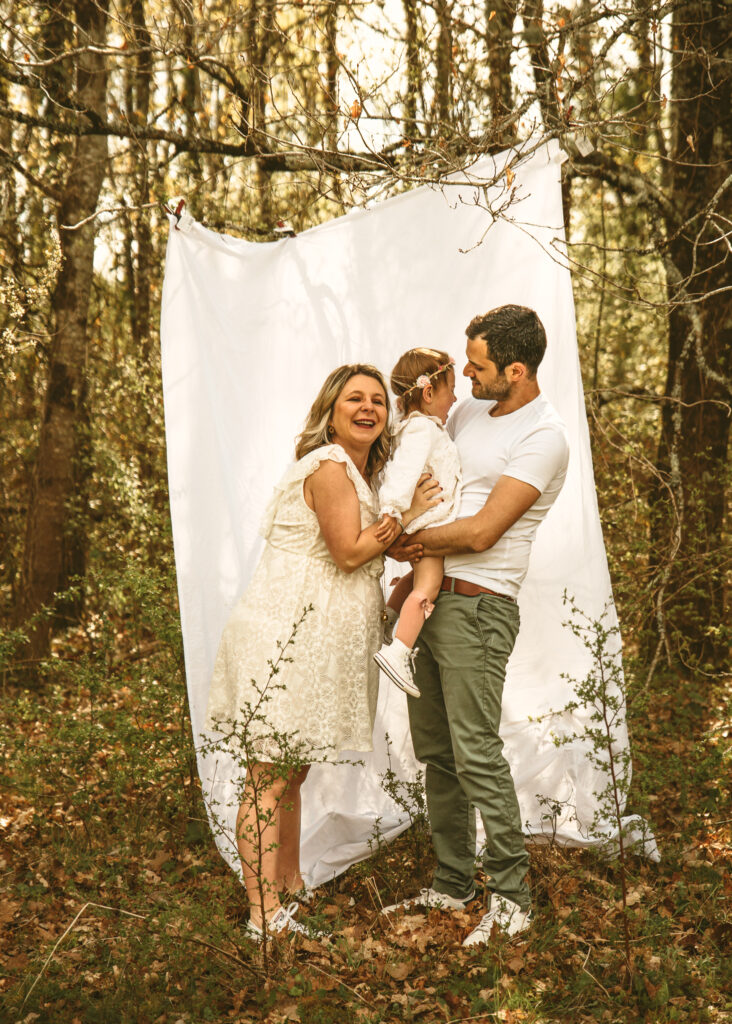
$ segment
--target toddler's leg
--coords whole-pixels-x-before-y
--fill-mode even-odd
[[[412,589],[413,573],[409,571],[407,575],[398,580],[395,586],[382,614],[382,618],[384,625],[383,642],[387,645],[392,644],[394,629],[404,602]]]
[[[444,561],[442,557],[426,556],[415,565],[413,589],[404,602],[395,635],[406,647],[413,647],[426,618],[429,614],[439,591],[444,572]]]
[[[412,589],[413,583],[413,572],[410,572],[401,578],[395,586],[387,603],[387,607],[392,609],[399,614],[405,601]]]
[[[391,645],[386,644],[373,656],[381,670],[399,687],[414,698],[420,697],[420,692],[414,681],[412,663],[414,653],[412,649],[426,618],[430,613],[439,590],[444,570],[443,558],[428,556],[416,564],[414,571],[414,588],[403,603],[395,637]]]

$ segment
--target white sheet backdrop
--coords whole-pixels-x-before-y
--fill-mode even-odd
[[[551,732],[579,733],[586,718],[579,712],[540,725],[528,719],[565,705],[572,693],[561,672],[581,679],[590,667],[584,650],[562,623],[569,616],[561,598],[565,588],[588,615],[599,615],[612,593],[598,514],[578,358],[570,274],[564,262],[559,149],[550,143],[515,167],[515,203],[495,221],[490,212],[506,203],[507,184],[484,187],[504,166],[509,153],[481,161],[470,169],[470,183],[418,189],[278,242],[258,244],[213,233],[188,218],[170,232],[163,289],[161,335],[171,510],[192,724],[196,737],[202,729],[212,668],[221,631],[233,604],[247,584],[261,550],[257,527],[273,486],[293,456],[293,441],[326,374],[341,363],[367,360],[388,373],[401,352],[418,344],[446,348],[462,367],[465,327],[473,315],[512,301],[535,308],[546,326],[549,349],[539,372],[540,385],[567,424],[572,453],[565,488],[537,536],[520,602],[522,626],[508,669],[501,729],[528,833],[546,830],[538,795],[567,802],[555,826],[559,841],[584,845],[598,840],[587,833],[606,779],[592,768],[580,741],[557,748]],[[408,824],[405,813],[384,793],[379,778],[389,765],[384,734],[391,738],[391,767],[401,779],[413,779],[417,768],[409,737],[404,694],[382,681],[375,731],[375,748],[362,766],[314,766],[303,789],[302,866],[307,883],[318,884],[368,855],[377,820],[382,834],[391,839]],[[234,845],[236,769],[226,758],[198,755],[204,794],[219,810],[210,817],[222,855],[238,871]],[[656,857],[652,840],[645,851]]]

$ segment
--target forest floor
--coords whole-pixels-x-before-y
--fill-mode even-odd
[[[731,966],[732,820],[729,796],[729,703],[721,689],[695,679],[656,679],[642,711],[630,710],[636,775],[629,808],[649,817],[660,847],[661,863],[627,857],[627,910],[621,900],[621,863],[603,861],[591,852],[537,845],[530,848],[535,914],[533,929],[512,941],[497,936],[488,946],[464,949],[460,942],[481,916],[481,897],[461,913],[408,913],[388,919],[378,910],[429,883],[432,856],[423,822],[321,890],[310,913],[334,932],[331,943],[302,940],[272,942],[266,956],[243,935],[247,912],[244,890],[220,858],[204,820],[196,787],[176,628],[154,639],[146,629],[121,635],[99,621],[55,650],[39,694],[6,687],[0,707],[2,809],[0,813],[0,1020],[38,1024],[256,1022],[302,1021],[308,1024],[399,1022],[651,1022],[732,1020]]]

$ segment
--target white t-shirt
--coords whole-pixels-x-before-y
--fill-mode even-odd
[[[561,419],[541,393],[533,400],[514,412],[496,418],[489,415],[496,402],[469,398],[457,405],[448,421],[447,427],[457,446],[462,466],[463,484],[458,519],[472,516],[482,508],[499,478],[506,475],[532,485],[541,493],[529,510],[514,523],[492,547],[481,553],[457,554],[445,557],[445,573],[516,598],[528,568],[531,546],[538,527],[559,493],[565,480],[569,451],[566,429]]]

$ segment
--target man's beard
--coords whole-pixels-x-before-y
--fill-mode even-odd
[[[475,380],[472,390],[473,397],[482,400],[488,400],[503,401],[509,397],[512,387],[511,383],[505,379],[503,381],[495,382],[490,385],[483,385],[479,382]]]

